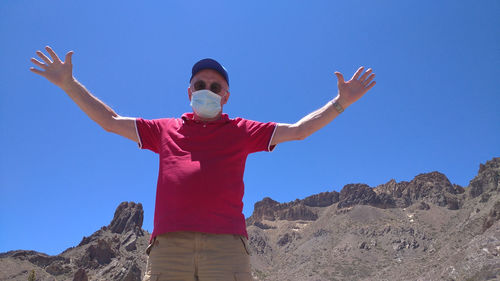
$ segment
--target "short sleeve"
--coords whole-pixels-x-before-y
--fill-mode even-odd
[[[161,136],[161,128],[159,120],[148,120],[140,118],[136,118],[136,128],[139,141],[138,145],[142,149],[147,149],[152,151],[158,154],[160,150]]]
[[[261,122],[243,119],[242,121],[245,129],[248,136],[247,147],[249,153],[257,152],[262,151],[272,151],[275,147],[275,145],[271,146],[271,141],[276,129],[276,123],[274,122],[263,123]]]

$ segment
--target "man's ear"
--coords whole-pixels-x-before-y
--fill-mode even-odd
[[[188,97],[191,102],[192,96],[192,92],[190,87],[188,87]]]
[[[227,90],[226,94],[223,99],[223,103],[222,103],[224,106],[227,102],[229,98],[230,94],[229,90],[228,92]]]

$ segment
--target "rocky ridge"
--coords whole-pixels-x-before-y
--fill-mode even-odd
[[[280,203],[267,197],[255,204],[252,216],[247,219],[247,225],[262,225],[262,221],[267,220],[271,221],[280,220],[286,220],[290,221],[301,220],[309,220],[313,221],[318,218],[318,214],[308,207],[327,207],[336,203],[337,209],[347,208],[357,205],[369,205],[374,207],[386,209],[391,208],[405,208],[417,202],[422,203],[424,207],[433,204],[453,210],[457,210],[466,198],[465,189],[459,185],[451,184],[447,177],[443,174],[436,171],[418,175],[410,182],[403,181],[398,183],[393,179],[386,183],[373,188],[365,184],[347,184],[341,189],[340,193],[335,191],[329,192],[325,192],[307,197],[301,200],[297,199],[294,201],[286,203]],[[483,182],[478,178],[476,186],[482,186]],[[475,191],[476,194],[481,191]]]
[[[143,217],[143,211],[142,204],[131,202],[123,202],[117,207],[113,219],[109,225],[103,227],[88,237],[84,236],[79,244],[75,247],[68,248],[59,255],[51,256],[34,251],[15,250],[0,254],[0,280],[26,280],[30,271],[34,270],[38,280],[71,280],[76,281],[99,280],[111,280],[138,281],[142,279],[147,259],[144,251],[148,244],[149,233],[142,229]]]
[[[324,192],[290,202],[280,203],[268,197],[256,203],[253,214],[246,221],[249,234],[253,275],[259,280],[478,280],[491,280],[500,278],[500,158],[495,158],[480,165],[477,176],[465,188],[451,183],[446,176],[438,172],[420,174],[410,181],[397,182],[393,180],[375,187],[364,184],[347,184],[339,191]],[[39,280],[123,280],[130,281],[141,280],[147,261],[146,250],[150,233],[142,229],[143,215],[142,205],[131,202],[124,202],[119,205],[111,222],[88,237],[83,237],[79,245],[70,248],[58,255],[52,256],[37,252],[20,250],[0,253],[0,280],[27,280],[30,271],[34,269]]]
[[[252,264],[255,275],[261,280],[485,280],[500,279],[500,158],[494,158],[480,166],[478,174],[466,188],[451,183],[444,174],[437,172],[420,174],[410,181],[397,182],[393,180],[373,188],[363,184],[348,184],[339,191],[326,192],[286,203],[279,203],[267,197],[255,204],[254,213],[246,220],[252,252]]]

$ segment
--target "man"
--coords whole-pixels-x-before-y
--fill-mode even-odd
[[[68,52],[63,63],[50,47],[45,47],[51,59],[39,50],[37,54],[44,62],[31,58],[32,62],[43,70],[29,68],[35,73],[39,74],[64,90],[85,113],[105,130],[125,137],[139,144],[141,148],[151,150],[159,154],[160,165],[157,189],[153,231],[147,251],[148,259],[144,280],[251,280],[248,240],[242,208],[244,166],[248,154],[260,151],[272,151],[277,144],[287,141],[304,139],[330,122],[375,85],[374,76],[371,69],[359,68],[350,81],[345,82],[341,73],[337,72],[339,94],[331,101],[293,124],[262,123],[241,118],[230,119],[223,111],[223,106],[229,101],[229,77],[225,68],[213,59],[202,60],[193,65],[188,94],[194,112],[185,114],[180,118],[168,118],[149,120],[119,116],[108,106],[88,92],[72,75],[72,51]]]

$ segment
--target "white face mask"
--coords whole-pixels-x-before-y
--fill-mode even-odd
[[[216,117],[221,110],[221,96],[218,95],[209,90],[204,89],[197,91],[193,92],[190,105],[192,106],[193,110],[199,117],[206,118],[212,118]]]

